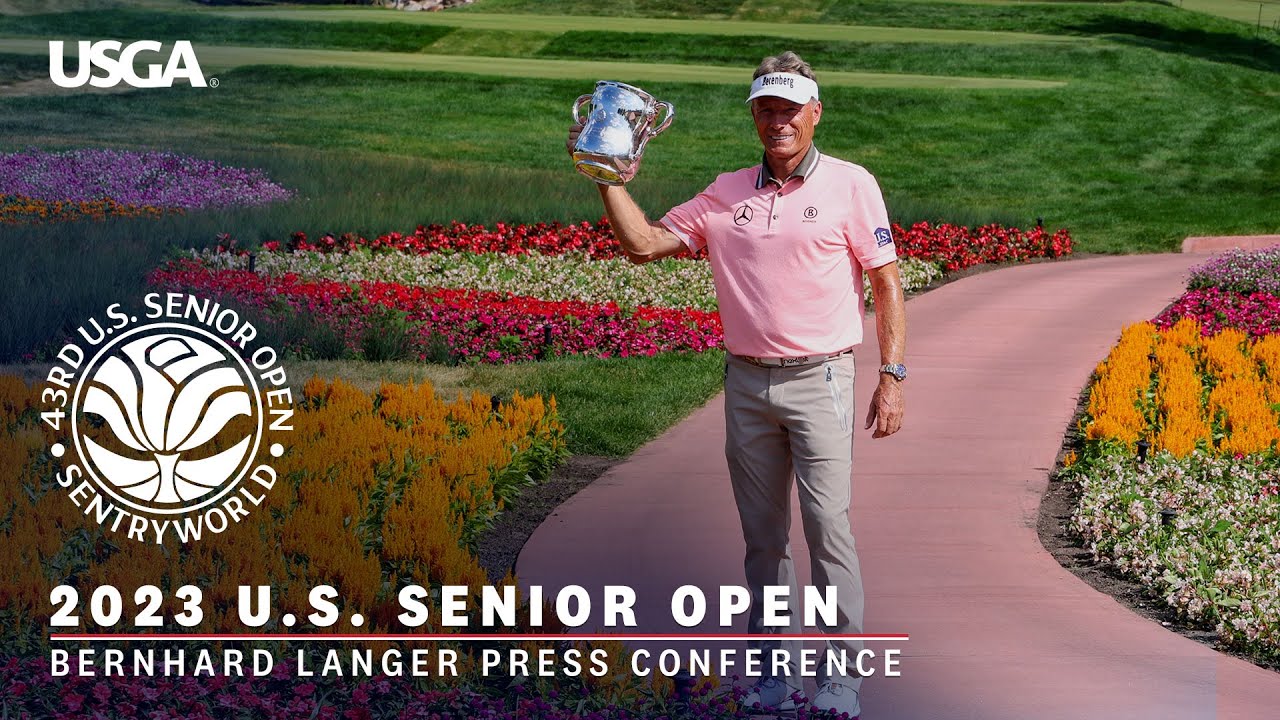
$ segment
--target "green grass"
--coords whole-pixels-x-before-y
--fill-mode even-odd
[[[483,0],[466,9],[486,12],[505,12],[571,15],[632,16],[675,18],[732,18],[737,10],[744,4],[744,0]]]
[[[79,12],[87,10],[96,10],[119,7],[123,4],[115,0],[0,0],[0,16],[6,16],[44,14],[59,12]]]
[[[467,381],[504,397],[514,391],[556,396],[568,430],[568,446],[576,454],[590,454],[620,457],[629,454],[704,403],[721,389],[724,355],[719,350],[693,354],[670,353],[648,358],[609,359],[569,358],[534,364],[477,367]]]
[[[449,54],[418,54],[358,51],[338,51],[304,48],[241,47],[217,45],[194,47],[203,70],[260,65],[307,67],[342,67],[439,73],[466,73],[508,78],[575,79],[590,83],[600,77],[627,77],[633,82],[681,82],[722,84],[742,82],[750,76],[740,67],[708,66],[666,63],[635,64],[592,60],[561,60],[503,57],[485,57]],[[824,75],[824,84],[848,87],[870,87],[944,89],[1041,89],[1061,86],[1062,82],[1015,78],[972,78],[959,76],[894,74],[855,72],[832,72]],[[49,48],[44,40],[0,39],[0,52],[46,55]],[[154,62],[152,58],[139,56],[139,63]],[[75,48],[67,47],[64,51],[69,55],[75,55]]]
[[[477,30],[526,31],[559,33],[568,31],[641,32],[711,35],[744,35],[816,40],[1015,44],[1019,43],[1078,42],[1079,38],[1058,38],[1014,32],[994,32],[978,29],[948,29],[900,27],[889,33],[882,27],[855,26],[851,24],[815,23],[787,25],[774,22],[732,21],[713,19],[670,19],[659,17],[621,17],[588,14],[578,15],[528,14],[467,12],[465,8],[438,13],[404,13],[384,9],[336,7],[320,8],[215,8],[205,12],[225,17],[244,19],[273,19],[318,22],[377,22],[408,25],[437,25]]]
[[[284,47],[305,47],[403,52],[418,52],[450,33],[450,27],[425,25],[413,26],[390,23],[337,22],[331,23],[302,23],[270,19],[239,20],[210,14],[161,12],[131,9],[113,9],[24,16],[0,16],[0,35],[85,39],[104,38],[157,40],[163,42],[189,40],[196,44],[253,45]]]
[[[1092,68],[1116,61],[1123,51],[1114,45],[1094,44],[1058,45],[944,45],[925,43],[879,43],[827,41],[789,41],[785,47],[798,53],[815,67],[819,80],[825,87],[830,71],[866,71],[941,76],[962,76],[1067,80],[1089,76],[1082,68]],[[661,62],[676,58],[684,62],[740,68],[779,51],[779,44],[772,38],[582,32],[566,32],[542,47],[537,54],[541,57],[570,58],[590,58],[600,44],[610,47],[614,59],[636,62]]]
[[[475,4],[462,8],[473,11],[585,15],[637,16],[680,18],[716,18],[784,20],[794,22],[819,19],[834,5],[843,4],[846,0],[792,0],[783,4],[774,0],[556,0],[478,0]],[[1026,0],[934,0],[930,4],[940,3],[1014,6],[1039,5],[1045,3]],[[1083,5],[1115,2],[1115,0],[1078,0],[1069,3]],[[930,0],[896,0],[903,4],[912,4]],[[1069,4],[1058,0],[1046,0],[1057,5]],[[854,0],[847,0],[849,4],[859,4]]]
[[[479,0],[461,11],[467,13],[608,16],[612,17],[751,20],[877,26],[1028,33],[1092,35],[1105,33],[1105,28],[1118,21],[1144,21],[1168,26],[1179,21],[1178,16],[1186,14],[1179,5],[1254,25],[1259,4],[1236,0],[1191,0],[1114,2],[1110,0],[1074,2],[1011,0],[805,0],[801,2],[779,3],[766,0],[695,1],[667,0]],[[1202,24],[1203,18],[1191,18],[1189,24]],[[1264,20],[1274,8],[1264,8]]]
[[[1145,20],[1167,25],[1183,14],[1175,8],[1147,2],[1097,3],[1039,3],[983,4],[928,1],[904,2],[897,0],[836,0],[823,15],[821,21],[854,24],[874,24],[903,27],[950,29],[976,29],[1033,33],[1102,35],[1106,26],[1120,21]]]
[[[1216,15],[1255,26],[1261,23],[1262,27],[1275,28],[1280,21],[1280,2],[1269,0],[1261,3],[1244,0],[1173,0],[1176,5],[1187,10]]]
[[[427,48],[427,53],[499,57],[525,57],[535,55],[558,35],[549,32],[454,29]]]

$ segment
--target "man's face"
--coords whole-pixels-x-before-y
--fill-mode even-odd
[[[814,134],[814,128],[820,121],[822,106],[819,100],[811,100],[803,105],[778,97],[767,96],[754,99],[751,104],[753,118],[766,155],[778,160],[785,160],[807,152]]]

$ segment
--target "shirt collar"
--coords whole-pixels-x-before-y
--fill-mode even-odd
[[[810,148],[800,163],[786,180],[797,177],[808,179],[816,167],[819,154],[815,145],[811,144]],[[767,156],[763,156],[756,184],[756,189],[763,189],[768,182],[777,182],[767,163]]]

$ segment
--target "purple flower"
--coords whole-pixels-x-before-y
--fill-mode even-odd
[[[0,195],[19,195],[39,200],[80,202],[109,199],[128,205],[189,209],[256,205],[287,200],[292,192],[274,183],[260,170],[222,166],[212,161],[165,152],[138,152],[103,149],[85,149],[54,153],[31,149],[17,153],[0,153]]]
[[[1255,251],[1231,250],[1191,270],[1188,289],[1200,289],[1212,287],[1243,293],[1261,292],[1280,296],[1280,244]]]

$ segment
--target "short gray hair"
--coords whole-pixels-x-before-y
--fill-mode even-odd
[[[775,56],[770,56],[763,59],[753,75],[753,80],[770,73],[794,73],[810,79],[816,82],[816,78],[809,64],[792,51],[786,51]]]

